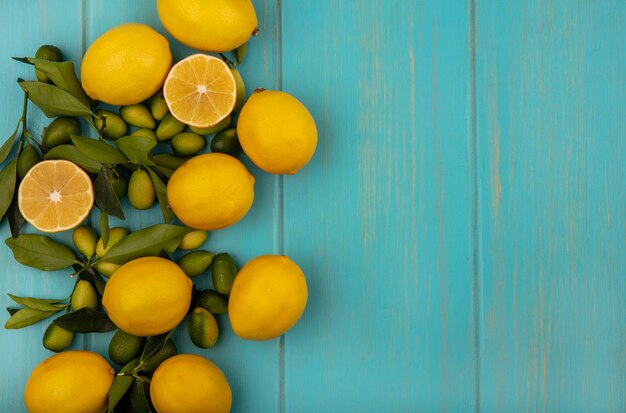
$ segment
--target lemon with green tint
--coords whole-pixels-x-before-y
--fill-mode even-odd
[[[90,259],[95,253],[97,241],[97,235],[94,229],[88,226],[79,226],[73,231],[72,236],[72,240],[75,247],[85,258]]]
[[[123,366],[139,356],[142,352],[145,339],[142,337],[135,336],[127,333],[122,330],[117,330],[117,331],[110,340],[108,348],[108,353],[111,360],[117,364]]]
[[[59,117],[50,123],[45,129],[42,135],[42,144],[47,147],[51,148],[60,145],[70,143],[71,139],[71,135],[78,135],[80,131],[79,125],[75,119],[68,117]]]
[[[151,113],[153,117],[156,121],[161,121],[169,111],[165,99],[164,99],[162,91],[160,91],[153,96],[150,103],[150,107]]]
[[[61,50],[57,47],[53,45],[43,45],[39,47],[35,54],[35,58],[45,60],[57,62],[61,62],[63,59],[63,55]],[[50,83],[49,77],[43,72],[39,70],[35,69],[35,73],[38,81],[46,83]]]
[[[132,173],[129,181],[127,194],[130,205],[136,209],[143,210],[150,208],[156,202],[156,195],[153,183],[148,172],[142,169],[138,169]]]
[[[220,253],[215,256],[213,260],[212,276],[212,280],[215,290],[222,294],[229,294],[237,274],[237,268],[235,262],[229,254],[225,253]]]
[[[203,245],[207,239],[208,235],[208,231],[195,230],[188,233],[184,235],[178,247],[179,250],[191,250],[196,249]]]
[[[99,261],[96,265],[96,270],[102,275],[107,278],[111,277],[115,271],[121,267],[121,265],[120,265],[103,260],[104,261]]]
[[[147,137],[154,140],[155,144],[157,142],[157,138],[155,132],[151,129],[144,128],[136,130],[132,134],[131,132],[131,136],[140,136]]]
[[[121,137],[126,135],[127,129],[127,125],[120,116],[112,112],[100,109],[94,112],[97,115],[94,119],[94,124],[98,130],[102,130],[102,134],[107,138],[113,140],[119,139]]]
[[[214,346],[218,339],[219,334],[217,322],[212,314],[207,310],[201,307],[196,307],[190,314],[187,325],[188,329],[188,334],[192,342],[199,348],[209,348]]]
[[[120,109],[120,114],[123,119],[126,123],[139,128],[153,129],[156,125],[156,122],[148,108],[142,104],[133,104],[135,105],[122,106]]]
[[[93,285],[89,281],[83,280],[79,280],[76,285],[72,294],[71,303],[71,307],[72,311],[77,311],[83,308],[89,308],[93,310],[99,310],[99,301],[97,293]]]
[[[235,68],[231,68],[231,71],[235,80],[236,86],[236,101],[235,106],[233,110],[238,112],[243,107],[245,100],[245,86],[244,81],[239,71]]]
[[[204,137],[195,133],[191,132],[183,132],[173,137],[170,143],[173,151],[176,155],[184,157],[193,155],[199,152],[206,147],[206,142]]]
[[[99,239],[97,243],[95,252],[98,257],[104,257],[108,252],[111,248],[123,239],[128,235],[128,231],[124,228],[120,227],[114,227],[109,230],[109,238],[106,247],[104,247],[104,243],[102,238]]]
[[[237,128],[231,128],[223,131],[217,134],[213,137],[211,141],[210,146],[212,152],[223,153],[233,156],[235,156],[241,152],[241,146],[238,139],[237,132]]]
[[[191,131],[198,134],[203,136],[212,135],[217,133],[227,128],[230,124],[233,116],[229,115],[217,124],[213,126],[201,128],[201,127],[190,126]]]
[[[228,302],[224,296],[213,290],[204,290],[201,294],[201,298],[197,301],[197,306],[201,307],[207,310],[213,314],[223,314],[227,313],[228,309]]]
[[[157,139],[160,141],[167,141],[171,139],[175,136],[180,133],[184,130],[186,125],[174,117],[171,113],[167,113],[160,122],[157,128],[156,133]]]
[[[55,324],[51,323],[47,328],[44,333],[43,338],[43,346],[47,349],[54,352],[61,352],[65,350],[72,344],[74,333],[66,330],[59,326]]]
[[[215,254],[211,252],[207,251],[192,251],[181,258],[178,262],[178,264],[185,273],[190,277],[194,277],[199,275],[205,272],[209,268],[213,261]]]

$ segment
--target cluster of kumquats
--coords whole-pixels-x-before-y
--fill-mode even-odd
[[[20,307],[10,308],[6,329],[20,328],[52,318],[42,340],[46,349],[60,353],[43,361],[31,372],[23,396],[28,412],[229,412],[232,404],[232,391],[222,371],[206,358],[191,354],[178,354],[171,333],[185,323],[190,340],[201,349],[215,346],[219,335],[216,317],[226,314],[235,333],[243,339],[266,340],[282,335],[300,319],[307,302],[307,285],[301,268],[286,256],[264,255],[253,259],[239,269],[230,255],[203,250],[208,232],[231,226],[244,217],[253,204],[255,179],[238,157],[246,155],[260,170],[273,174],[294,174],[312,158],[318,140],[315,123],[307,108],[286,92],[257,89],[247,99],[243,80],[236,67],[243,59],[249,38],[257,33],[257,16],[250,0],[156,0],[156,6],[163,25],[177,41],[200,51],[173,64],[168,40],[146,24],[128,23],[110,29],[90,45],[80,65],[80,81],[71,62],[63,60],[62,51],[53,45],[42,46],[33,57],[15,59],[33,66],[37,81],[17,79],[24,94],[23,113],[12,136],[0,147],[0,193],[0,218],[6,217],[13,235],[5,241],[19,263],[44,271],[66,270],[77,282],[65,299],[9,296]],[[124,196],[135,210],[146,210],[158,202],[165,222],[131,232],[121,226],[109,228],[109,217],[125,220]],[[115,370],[104,357],[94,352],[67,350],[76,334],[117,330],[109,342],[109,359],[119,367]],[[52,121],[41,134],[31,133],[26,117],[29,104],[37,105]],[[72,231],[73,248],[41,233]],[[213,289],[196,289],[194,278],[210,274]],[[27,222],[34,230],[20,233]],[[91,218],[97,225],[84,225]],[[176,217],[183,225],[171,223]]]

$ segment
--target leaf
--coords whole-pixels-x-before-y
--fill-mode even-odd
[[[29,297],[21,297],[10,294],[7,294],[12,300],[18,304],[22,305],[29,308],[38,310],[43,311],[51,311],[56,312],[68,307],[70,304],[53,304],[62,300],[55,300],[41,299]]]
[[[12,201],[16,186],[17,174],[17,165],[18,157],[15,157],[0,173],[0,220],[5,215]]]
[[[70,249],[46,236],[33,234],[22,234],[15,238],[9,238],[5,242],[12,251],[16,260],[22,264],[45,271],[53,271],[58,270],[72,266],[77,260]]]
[[[234,50],[234,54],[236,61],[238,65],[242,63],[246,52],[247,50],[247,43],[244,43],[244,44],[240,46],[236,49]]]
[[[191,231],[191,229],[180,226],[168,224],[157,224],[134,232],[128,235],[110,249],[103,259],[118,264],[122,264],[133,259],[146,256],[158,256],[162,249],[168,253],[173,252],[179,245],[184,235]]]
[[[115,408],[123,397],[128,391],[133,383],[134,377],[130,375],[117,375],[114,379],[108,394],[108,412],[113,413]]]
[[[25,222],[25,220],[19,209],[18,204],[18,198],[17,193],[14,193],[12,201],[6,213],[7,218],[9,223],[10,230],[13,238],[17,237],[22,227]],[[16,182],[16,187],[19,187],[19,178]]]
[[[19,308],[6,308],[7,312],[12,316],[20,310]]]
[[[89,116],[91,112],[89,105],[84,104],[70,93],[56,86],[45,83],[33,81],[21,81],[19,86],[28,93],[28,98],[42,110],[46,116],[50,118],[58,115],[73,116]]]
[[[100,223],[100,228],[101,236],[103,244],[103,247],[106,248],[108,243],[110,230],[109,225],[108,218],[108,214],[105,212],[101,211],[100,220],[99,225]]]
[[[0,148],[0,164],[4,162],[6,160],[10,153],[15,143],[18,129],[16,127],[16,129],[13,133],[4,143]]]
[[[152,151],[158,143],[150,138],[143,136],[128,136],[117,139],[115,143],[119,149],[133,164],[147,166],[155,165],[155,164],[151,156]]]
[[[70,161],[78,165],[89,173],[97,173],[102,169],[102,164],[87,157],[74,146],[72,145],[61,145],[53,148],[45,154],[45,159],[62,159]]]
[[[158,175],[149,169],[148,171],[154,187],[155,191],[165,222],[165,223],[169,223],[173,219],[174,215],[173,211],[169,207],[167,197],[167,188],[165,184]]]
[[[85,268],[81,265],[75,264],[73,267],[78,276],[81,280],[85,280],[89,282],[94,285],[98,293],[102,296],[104,292],[105,284],[106,284],[98,274],[91,268]]]
[[[112,186],[112,176],[113,172],[110,168],[103,166],[94,183],[95,199],[96,204],[101,211],[119,218],[124,221],[125,217],[118,199]]]
[[[174,329],[166,333],[164,333],[153,337],[149,337],[140,358],[141,362],[139,363],[142,364],[148,361],[158,353],[159,353],[164,346],[167,341],[173,333]]]
[[[102,332],[106,332],[111,331],[117,328],[113,322],[110,319],[107,314],[85,307],[73,312],[61,316],[54,320],[53,323],[69,331],[81,333]]]
[[[43,59],[26,57],[24,58],[14,58],[15,60],[34,65],[36,69],[46,74],[53,83],[60,88],[66,91],[83,103],[89,106],[89,101],[76,75],[74,68],[74,64],[70,61],[57,62]]]
[[[90,159],[107,165],[128,163],[128,159],[118,150],[105,142],[90,138],[83,137],[75,135],[71,135],[72,142],[73,142],[77,149]]]
[[[19,310],[14,314],[11,317],[6,323],[4,327],[7,329],[18,329],[26,327],[36,323],[57,313],[59,311],[43,311],[30,308],[24,308]]]

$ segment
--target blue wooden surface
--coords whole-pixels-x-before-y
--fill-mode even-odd
[[[315,116],[320,134],[318,150],[310,164],[295,176],[271,177],[248,164],[257,180],[255,204],[245,219],[233,227],[211,233],[206,248],[233,253],[239,265],[262,253],[287,253],[308,275],[310,303],[301,322],[283,338],[261,343],[237,340],[224,319],[218,347],[200,351],[192,346],[183,330],[175,336],[181,350],[201,354],[221,365],[234,389],[233,412],[588,412],[626,412],[625,302],[626,286],[626,140],[626,92],[626,2],[570,0],[503,2],[495,0],[390,1],[254,0],[262,33],[252,41],[242,71],[249,92],[257,87],[281,88],[300,98]],[[28,68],[8,58],[32,54],[41,43],[55,43],[77,64],[89,43],[108,28],[127,21],[146,22],[165,34],[152,1],[30,0],[16,3],[2,0],[0,35],[0,134],[7,137],[20,113],[20,92],[14,81],[18,76],[32,77]],[[0,332],[0,412],[23,412],[22,390],[30,369],[50,354],[40,345],[46,322],[23,330]],[[57,297],[68,295],[73,282],[62,272],[46,275],[17,264],[4,245],[0,249],[2,272],[0,308],[10,304],[4,293]],[[156,206],[149,212],[133,213],[123,225],[132,230],[161,220]],[[72,346],[106,353],[106,335],[84,335]],[[34,110],[29,121],[37,133],[48,121]],[[171,45],[176,59],[191,52],[172,40]],[[8,238],[7,224],[1,224],[0,238]]]

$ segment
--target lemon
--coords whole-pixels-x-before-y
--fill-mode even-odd
[[[145,338],[135,336],[127,333],[122,330],[118,330],[113,336],[109,342],[108,353],[111,360],[117,364],[123,366],[138,357],[139,357],[142,351]]]
[[[242,267],[236,277],[230,294],[228,311],[230,322],[235,333],[242,338],[254,340],[264,340],[273,338],[283,334],[288,330],[299,320],[305,309],[308,295],[306,281],[302,270],[291,260],[287,256],[266,255],[255,258]]]
[[[227,118],[235,106],[237,99],[237,85],[233,73],[224,61],[215,57],[202,54],[195,54],[180,61],[172,68],[168,75],[163,88],[163,94],[170,112],[175,118],[184,123],[191,126],[203,128],[215,125]]]
[[[74,333],[64,329],[60,327],[53,323],[51,323],[47,328],[44,333],[42,341],[45,348],[51,351],[57,352],[61,352],[66,349],[72,344]]]
[[[157,6],[158,14],[167,31],[180,42],[195,49],[212,52],[224,52],[232,50],[244,44],[257,30],[258,23],[252,0],[157,0]]]
[[[60,145],[70,143],[72,134],[78,135],[80,131],[78,123],[75,119],[68,117],[59,117],[51,122],[44,130],[42,136],[42,144],[50,148]]]
[[[88,259],[92,258],[95,253],[97,241],[97,235],[94,229],[88,226],[79,226],[73,231],[72,238],[73,243],[77,250],[84,256]]]
[[[18,207],[25,220],[42,232],[61,232],[76,227],[87,217],[94,203],[94,192],[91,179],[86,172],[73,163],[65,160],[47,160],[38,163],[30,169],[20,184],[18,191]]]
[[[71,299],[71,311],[77,311],[83,308],[89,308],[95,310],[99,310],[99,299],[96,291],[93,285],[89,281],[85,280],[79,280],[76,285],[72,294]]]
[[[108,403],[108,392],[115,376],[115,372],[105,359],[96,353],[87,351],[67,351],[48,358],[34,368],[29,377],[25,388],[24,399],[28,412],[33,413],[66,412],[99,413],[106,411]]]
[[[195,230],[197,231],[192,231],[184,235],[178,247],[179,250],[191,250],[196,249],[203,245],[207,239],[208,235],[207,231]]]
[[[287,93],[279,91],[258,90],[253,93],[244,106],[240,114],[237,125],[237,132],[240,143],[244,151],[256,166],[267,172],[275,174],[294,174],[310,161],[315,151],[317,143],[317,131],[314,119],[305,106],[292,96]]]
[[[187,226],[195,229],[208,230],[214,230],[224,228],[237,222],[246,214],[252,205],[254,196],[254,178],[240,161],[231,156],[217,153],[210,153],[197,156],[186,162],[172,174],[167,186],[167,194],[169,203],[176,216]]]
[[[190,314],[187,325],[188,329],[188,334],[193,344],[200,348],[210,348],[214,346],[218,340],[219,332],[218,326],[214,316],[207,310],[201,307],[196,307]]]
[[[81,73],[82,85],[89,97],[113,105],[132,105],[143,101],[149,98],[160,89],[171,66],[172,58],[167,39],[145,24],[127,23],[116,27],[106,32],[93,42],[85,54],[81,67]]]
[[[61,50],[57,47],[53,45],[43,45],[36,50],[35,58],[57,62],[63,61],[63,55]],[[35,73],[38,81],[46,83],[51,83],[49,77],[45,73],[35,69]]]
[[[230,411],[232,400],[232,392],[225,376],[217,366],[205,358],[191,354],[180,354],[172,357],[163,362],[155,372],[150,383],[150,393],[152,402],[156,410],[160,413],[185,413],[192,412],[215,413],[226,413]]]
[[[106,285],[102,299],[102,303],[112,321],[121,329],[130,334],[137,336],[152,336],[164,333],[172,329],[181,322],[189,309],[191,298],[192,282],[176,264],[166,259],[158,257],[143,257],[131,261],[123,265],[114,272]]]

